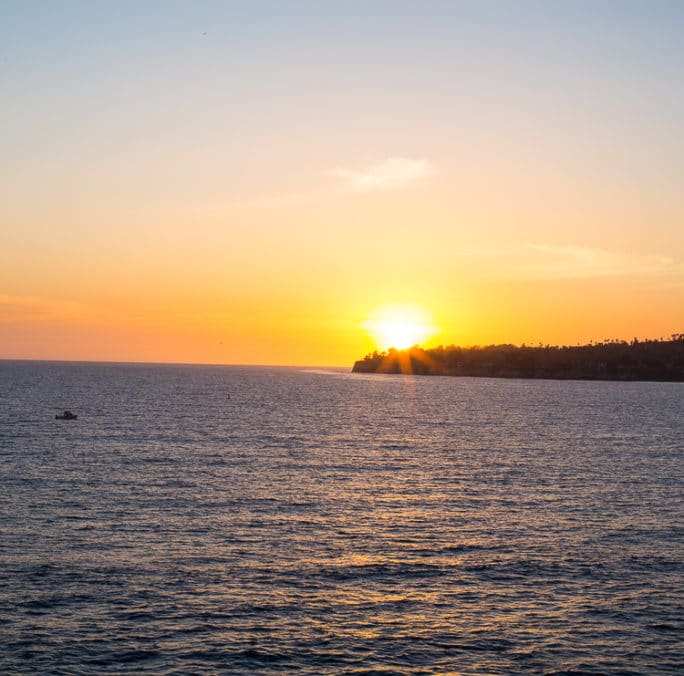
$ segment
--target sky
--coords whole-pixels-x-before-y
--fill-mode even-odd
[[[684,330],[684,3],[675,1],[433,2],[40,2],[3,0],[0,4],[0,358],[347,366],[382,344],[372,329],[387,306],[410,305],[432,329],[424,344],[572,344],[608,339],[661,338]]]

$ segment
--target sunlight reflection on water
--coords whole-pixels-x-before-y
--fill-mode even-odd
[[[46,672],[93,673],[105,672],[350,673],[376,670],[394,673],[676,672],[684,659],[681,646],[683,385],[668,383],[598,383],[368,376],[290,369],[14,363],[0,363],[0,543],[0,667],[4,673]],[[75,410],[79,421],[54,421],[53,407]]]

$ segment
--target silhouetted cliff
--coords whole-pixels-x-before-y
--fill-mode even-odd
[[[615,340],[580,346],[530,346],[499,345],[467,347],[443,346],[426,350],[416,347],[405,350],[391,349],[387,352],[375,352],[356,362],[352,370],[359,373],[408,373],[418,375],[474,376],[487,377],[617,380],[684,381],[684,334],[674,334],[670,340],[634,340],[630,343]]]

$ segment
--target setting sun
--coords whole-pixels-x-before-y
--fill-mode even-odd
[[[369,334],[380,349],[386,350],[392,347],[399,349],[407,348],[422,343],[438,332],[428,312],[421,308],[411,305],[402,304],[379,307],[362,326]]]

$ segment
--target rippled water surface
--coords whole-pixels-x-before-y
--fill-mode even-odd
[[[684,663],[682,501],[684,384],[571,382],[381,376],[292,369],[0,362],[0,673],[256,673],[345,674],[680,673]],[[79,414],[77,421],[55,421],[54,414],[67,407]]]

